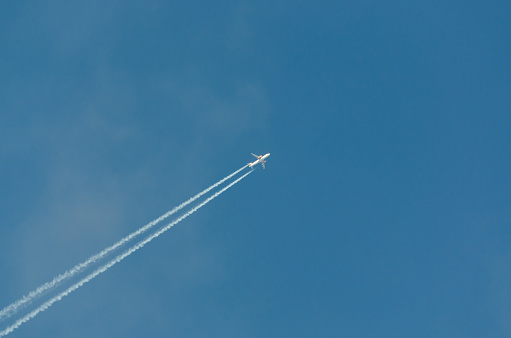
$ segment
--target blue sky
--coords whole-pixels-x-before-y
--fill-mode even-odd
[[[227,1],[182,3],[159,1],[131,2],[109,1],[33,2],[19,1],[0,4],[0,308],[150,221],[250,161],[250,153],[271,153],[265,172],[260,169],[159,238],[15,331],[12,336],[94,337],[205,337],[511,337],[511,211],[510,207],[511,89],[511,6],[503,1],[390,1],[258,2]]]

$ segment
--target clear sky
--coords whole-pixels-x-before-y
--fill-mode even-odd
[[[6,1],[0,7],[0,307],[6,306],[34,288],[125,236],[253,159],[250,153],[271,153],[266,170],[258,170],[180,224],[15,331],[13,337],[511,337],[511,3],[507,1],[285,1],[227,1],[175,2],[150,1]]]

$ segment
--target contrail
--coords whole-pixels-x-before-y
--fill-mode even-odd
[[[36,315],[45,310],[61,299],[82,286],[124,259],[125,258],[168,230],[175,225],[189,216],[215,198],[250,174],[254,170],[251,170],[214,194],[198,205],[191,209],[183,215],[165,226],[153,234],[110,261],[64,291],[44,303],[34,310],[15,322],[15,323],[0,332],[0,337],[7,335],[29,320],[35,317]]]
[[[0,320],[8,318],[14,314],[20,309],[40,295],[44,292],[52,288],[86,268],[91,264],[94,263],[103,258],[112,251],[118,248],[129,241],[145,232],[155,225],[183,208],[208,192],[226,181],[245,169],[248,165],[245,166],[232,173],[181,204],[132,233],[128,235],[109,247],[92,256],[82,263],[75,266],[64,273],[57,276],[51,281],[43,284],[20,299],[9,305],[0,311]]]

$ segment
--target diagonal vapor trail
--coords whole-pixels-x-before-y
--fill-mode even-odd
[[[92,256],[85,261],[77,265],[63,273],[57,276],[51,281],[43,284],[18,300],[7,306],[0,311],[0,321],[8,318],[46,291],[55,287],[65,280],[72,277],[86,268],[91,264],[96,262],[101,259],[114,250],[118,248],[134,238],[144,233],[155,225],[183,208],[205,194],[234,176],[246,168],[248,165],[245,166],[232,173],[181,204],[132,233],[126,236],[117,242],[98,253]]]
[[[0,331],[0,337],[4,336],[10,333],[26,322],[33,318],[41,312],[46,310],[56,302],[60,300],[96,277],[124,259],[128,256],[168,230],[172,227],[186,218],[234,185],[250,174],[254,170],[251,170],[214,194],[199,204],[188,211],[183,215],[132,247],[106,264],[98,268],[93,272],[64,291],[45,302],[37,308],[18,320],[13,324],[2,331]]]

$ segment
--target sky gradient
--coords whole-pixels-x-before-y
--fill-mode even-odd
[[[264,171],[259,169],[183,222],[15,331],[14,337],[314,337],[511,337],[511,95],[511,5],[503,1],[432,1],[422,4],[404,1],[310,2],[240,1],[192,2],[144,1],[33,2],[17,1],[0,4],[0,309],[140,227],[252,160],[250,153],[271,153]]]

